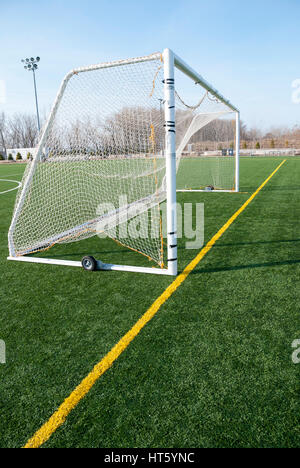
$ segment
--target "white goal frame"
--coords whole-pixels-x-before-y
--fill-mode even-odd
[[[175,124],[175,67],[204,88],[212,95],[225,104],[236,113],[237,130],[236,139],[236,185],[235,190],[239,191],[239,141],[240,115],[238,110],[204,79],[181,59],[170,49],[165,49],[163,53],[164,81],[164,99],[165,133],[166,181],[167,223],[167,247],[168,253],[167,268],[156,268],[109,264],[97,260],[97,269],[107,271],[123,271],[176,276],[178,271],[177,248],[177,227],[176,204],[176,147]],[[106,63],[75,69],[68,73],[64,79],[53,106],[39,143],[33,162],[19,198],[18,204],[15,209],[8,235],[8,241],[10,254],[7,260],[46,264],[82,267],[81,262],[35,257],[28,255],[19,256],[15,254],[13,239],[14,230],[25,201],[27,192],[30,186],[41,151],[45,144],[52,124],[56,115],[65,90],[73,75],[108,68],[118,67],[125,65],[160,59],[162,54],[158,53],[149,56]]]

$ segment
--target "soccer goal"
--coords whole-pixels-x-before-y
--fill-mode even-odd
[[[182,60],[167,48],[163,53],[156,53],[149,56],[100,64],[73,70],[64,79],[42,134],[33,160],[28,163],[17,197],[8,237],[9,245],[9,260],[83,267],[88,270],[114,270],[173,275],[177,275],[177,241],[176,190],[238,191],[239,167],[239,111]],[[82,261],[70,261],[40,256],[41,252],[47,251],[56,245],[83,240],[96,235],[109,237],[124,246],[147,257],[154,266],[144,267],[103,263],[87,255]],[[224,136],[234,141],[235,151],[225,155],[226,146]],[[162,224],[162,205],[166,207],[166,236]],[[232,114],[235,113],[235,139],[232,139]]]

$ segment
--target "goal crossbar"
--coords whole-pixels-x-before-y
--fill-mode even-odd
[[[207,91],[212,95],[222,102],[234,112],[240,112],[230,101],[223,97],[221,93],[218,91],[210,84],[198,73],[184,61],[175,54],[174,55],[174,63],[175,67],[181,71],[193,80],[194,80],[196,84],[200,84]]]

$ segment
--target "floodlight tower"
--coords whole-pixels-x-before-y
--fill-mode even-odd
[[[36,83],[35,72],[38,68],[38,62],[40,61],[40,57],[36,57],[36,58],[31,57],[30,59],[28,58],[21,60],[23,64],[24,63],[25,63],[24,68],[29,71],[32,71],[33,73],[34,86],[35,96],[36,105],[37,119],[38,129],[40,133],[40,123],[39,112],[38,103],[37,92]]]

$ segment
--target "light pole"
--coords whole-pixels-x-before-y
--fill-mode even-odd
[[[37,92],[36,83],[35,72],[38,68],[38,62],[40,61],[40,57],[32,58],[34,57],[30,58],[27,58],[22,60],[21,59],[22,63],[25,63],[24,68],[29,71],[32,71],[33,73],[34,86],[35,96],[36,105],[37,119],[39,133],[40,131],[40,122],[38,104]]]

